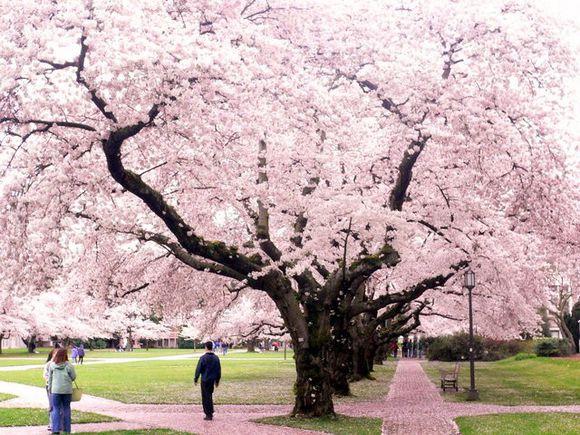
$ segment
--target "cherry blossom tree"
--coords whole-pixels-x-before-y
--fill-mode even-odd
[[[257,340],[277,340],[289,338],[286,327],[276,308],[271,299],[264,297],[257,298],[252,294],[245,294],[237,299],[223,313],[220,325],[223,329],[222,337],[231,337],[237,340],[246,342],[248,350],[254,351]]]
[[[8,314],[9,310],[4,304],[0,313],[0,355],[2,352],[2,340],[6,339],[7,340],[15,336],[17,337],[24,336],[27,332],[27,326],[25,322],[21,318]]]
[[[65,291],[54,291],[42,293],[29,299],[20,301],[19,316],[26,323],[28,332],[27,341],[34,344],[36,337],[43,336],[55,337],[68,343],[71,339],[85,339],[102,336],[104,331],[102,327],[101,318],[96,310],[100,302],[87,298],[81,294],[71,294]]]
[[[246,288],[263,293],[275,304],[294,344],[297,375],[294,414],[315,416],[333,413],[332,380],[337,376],[338,358],[349,350],[349,324],[364,315],[376,320],[391,308],[395,320],[411,305],[423,306],[425,297],[444,300],[459,291],[456,274],[469,265],[499,294],[489,294],[485,304],[490,308],[536,296],[540,288],[513,289],[518,277],[541,264],[543,253],[526,249],[551,243],[578,250],[578,199],[571,187],[574,177],[561,146],[570,140],[559,121],[570,112],[561,78],[573,73],[574,58],[558,40],[556,27],[525,3],[495,1],[369,2],[155,1],[146,3],[42,2],[3,7],[0,23],[4,37],[1,60],[0,118],[3,134],[2,229],[6,234],[5,282],[15,282],[23,294],[48,287],[85,250],[101,240],[153,257],[169,255],[196,273],[211,274],[235,294]],[[365,285],[374,274],[383,274],[397,291],[366,292]],[[145,285],[134,275],[116,286],[123,293]],[[503,276],[499,264],[511,273]],[[160,284],[163,296],[171,292]]]
[[[138,304],[134,302],[132,303],[123,303],[107,309],[102,315],[106,325],[105,331],[109,334],[105,336],[113,336],[120,337],[127,340],[127,345],[131,351],[133,348],[133,342],[140,339],[149,340],[156,339],[169,331],[167,327],[160,322],[153,321],[150,315]]]
[[[273,302],[267,297],[259,297],[254,293],[236,296],[220,309],[214,305],[214,309],[197,309],[188,316],[185,326],[182,330],[181,337],[203,341],[220,339],[229,343],[244,344],[248,352],[255,352],[259,340],[268,339],[288,339],[287,330]]]

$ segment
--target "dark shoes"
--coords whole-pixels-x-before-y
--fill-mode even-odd
[[[204,420],[209,420],[207,421],[213,420],[213,416],[209,415],[206,415],[204,418]]]

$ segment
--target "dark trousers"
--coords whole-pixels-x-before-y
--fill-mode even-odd
[[[213,395],[215,381],[203,381],[202,379],[201,384],[202,403],[204,412],[207,416],[212,417],[214,412],[213,399],[212,395]]]

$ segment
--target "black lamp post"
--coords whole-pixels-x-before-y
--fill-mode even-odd
[[[475,387],[475,383],[474,348],[473,321],[472,298],[472,291],[475,286],[475,273],[470,269],[465,272],[464,279],[464,286],[468,289],[469,311],[469,343],[470,373],[470,388],[467,396],[467,400],[472,401],[479,400],[479,394]]]

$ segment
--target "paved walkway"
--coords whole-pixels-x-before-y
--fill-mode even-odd
[[[383,434],[444,435],[460,433],[453,419],[459,416],[478,415],[497,413],[538,412],[563,412],[580,413],[580,405],[564,406],[509,406],[475,403],[461,403],[445,402],[439,393],[438,389],[428,378],[417,360],[401,360],[398,365],[383,408]]]
[[[566,406],[505,406],[486,404],[444,402],[435,385],[429,381],[419,362],[415,360],[402,360],[398,364],[388,395],[378,401],[336,405],[336,411],[347,415],[379,417],[383,419],[383,434],[396,435],[420,435],[457,434],[458,430],[452,419],[461,415],[477,415],[494,413],[529,412],[567,412],[580,413],[580,405]],[[242,435],[317,434],[316,432],[256,424],[250,421],[258,418],[289,413],[292,407],[285,405],[218,405],[214,422],[204,422],[201,405],[145,405],[125,404],[117,401],[86,395],[81,401],[73,404],[73,408],[82,411],[90,411],[118,418],[123,422],[74,425],[74,431],[100,432],[105,430],[149,428],[167,428],[211,435],[233,433]],[[0,392],[15,394],[17,398],[0,403],[0,407],[46,407],[46,394],[44,389],[16,383],[0,382]],[[46,434],[45,426],[39,427],[0,428],[0,435],[7,434],[29,435]]]
[[[84,394],[82,400],[73,404],[74,410],[93,412],[117,418],[123,422],[73,425],[74,431],[100,432],[105,430],[151,428],[168,428],[202,434],[215,435],[229,433],[244,435],[276,434],[319,434],[319,432],[298,430],[281,427],[260,425],[249,421],[262,417],[287,414],[291,411],[291,407],[286,405],[219,405],[213,422],[203,421],[203,412],[200,405],[149,405],[129,404]],[[0,392],[16,395],[14,399],[0,402],[0,407],[6,408],[21,407],[46,408],[46,391],[42,388],[10,382],[0,382]],[[0,435],[5,434],[32,435],[46,434],[46,427],[34,427],[0,428]]]

